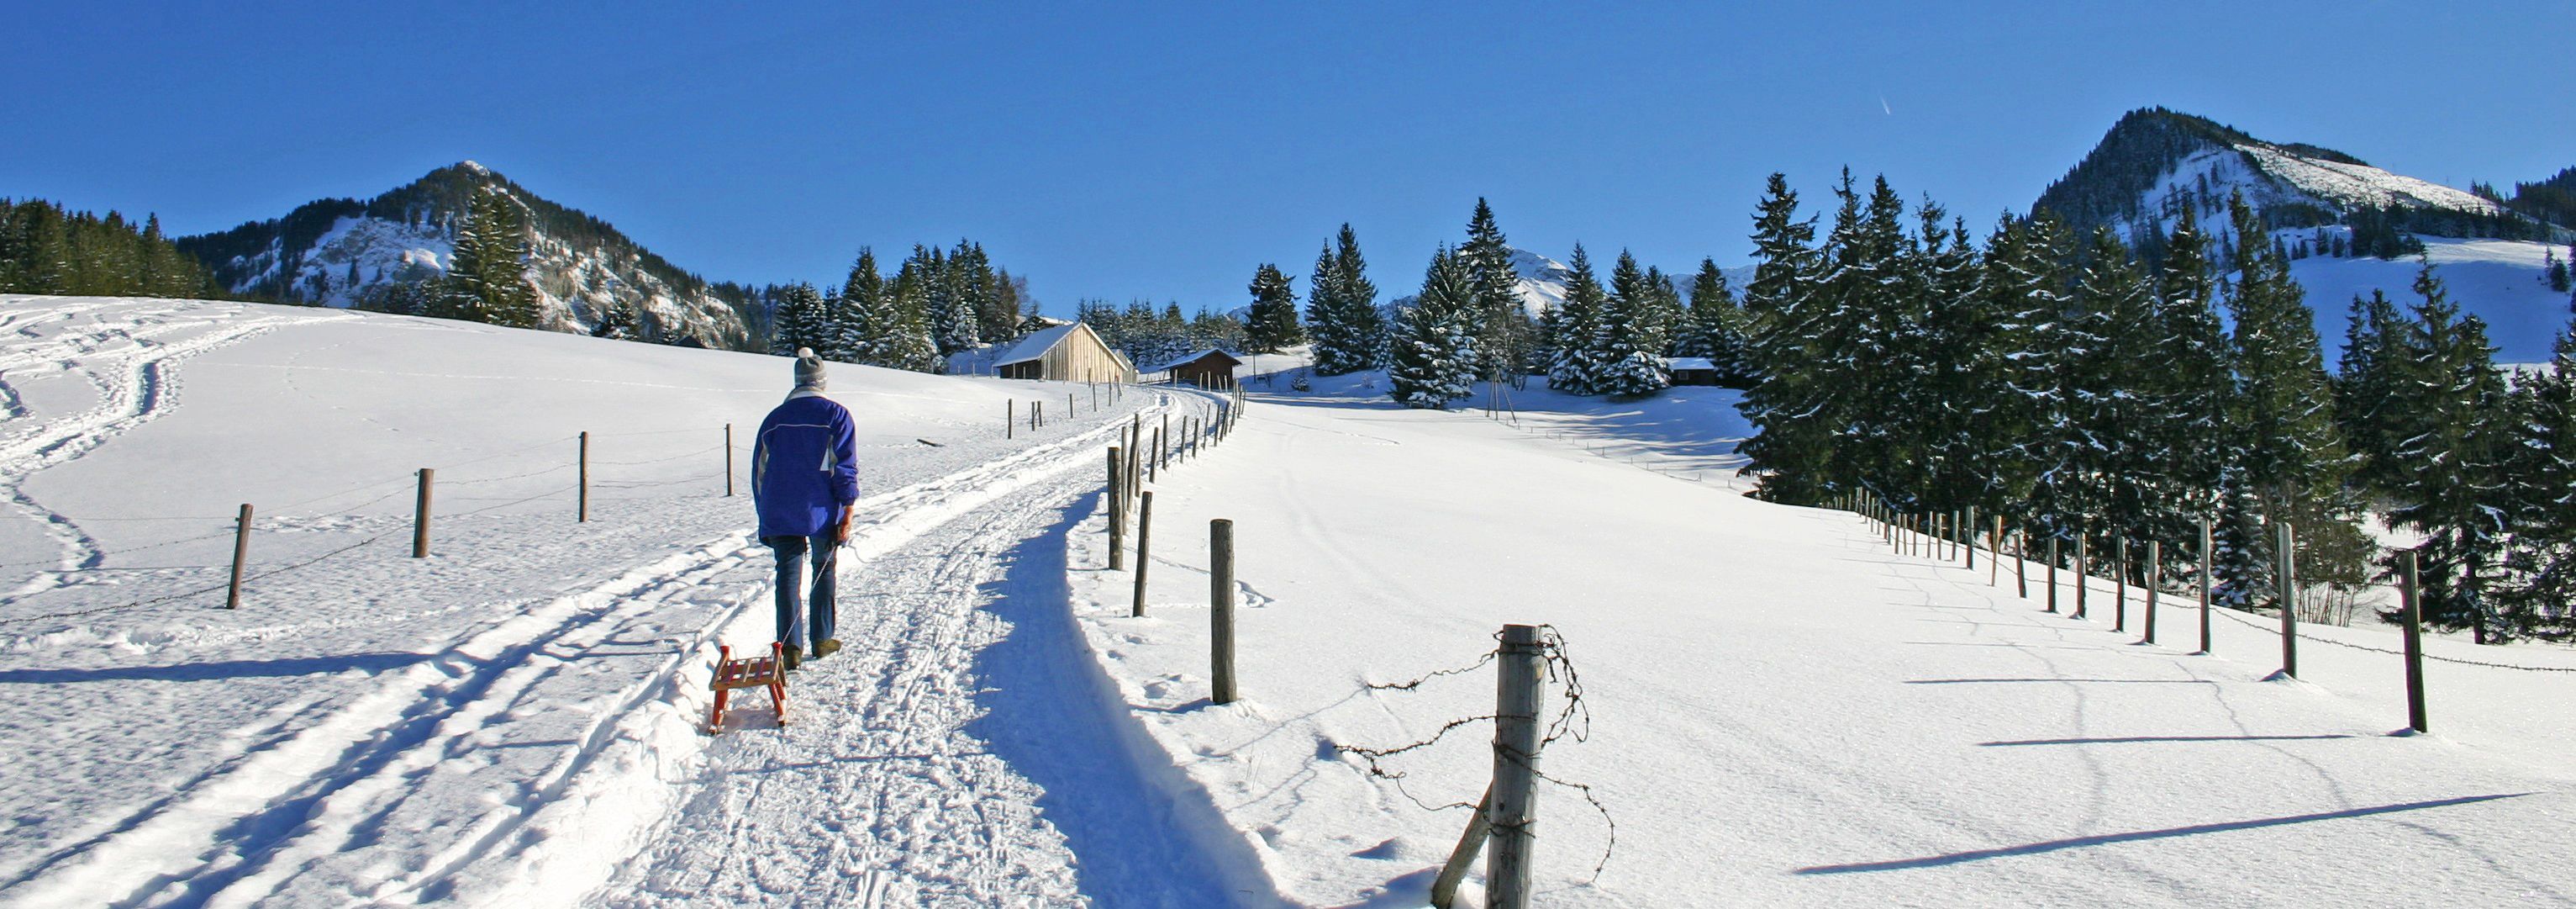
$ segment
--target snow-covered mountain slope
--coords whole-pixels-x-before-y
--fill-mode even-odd
[[[2346,222],[2357,214],[2379,209],[2402,213],[2418,231],[2460,235],[2493,235],[2498,222],[2521,222],[2494,202],[2460,189],[2386,171],[2341,152],[2298,143],[2270,143],[2207,119],[2158,108],[2133,111],[2121,118],[2087,156],[2041,194],[2032,209],[2050,211],[2080,233],[2108,225],[2135,242],[2149,231],[2168,232],[2183,210],[2189,207],[2214,234],[2225,236],[2225,205],[2231,193],[2241,193],[2272,227],[2309,227]]]
[[[2423,258],[2433,264],[2451,299],[2487,323],[2489,341],[2496,346],[2498,363],[2535,363],[2549,360],[2556,335],[2568,328],[2571,318],[2571,297],[2553,290],[2540,280],[2547,255],[2567,256],[2569,249],[2537,242],[2502,240],[2471,240],[2425,237]],[[2411,288],[2421,265],[2414,259],[2312,256],[2292,261],[2291,274],[2307,292],[2307,301],[2317,314],[2317,327],[2331,365],[2342,345],[2350,300],[2378,289],[2402,308],[2421,300]],[[2305,235],[2306,231],[2287,231],[2284,235]]]
[[[467,161],[431,172],[419,180],[366,201],[343,199],[315,201],[280,218],[177,241],[181,249],[204,259],[222,284],[234,292],[340,307],[375,305],[441,274],[452,262],[452,240],[475,191],[494,186],[521,204],[531,243],[528,275],[539,296],[544,328],[586,332],[612,304],[635,308],[644,338],[676,344],[686,339],[707,347],[747,349],[750,339],[739,304],[722,298],[706,282],[669,264],[593,216],[552,203],[475,162]]]

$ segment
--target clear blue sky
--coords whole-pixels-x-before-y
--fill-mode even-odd
[[[19,3],[0,39],[12,89],[0,95],[0,195],[53,197],[79,208],[158,212],[173,234],[220,229],[324,196],[370,196],[461,158],[480,160],[550,199],[597,214],[676,263],[713,279],[838,281],[856,249],[975,237],[1059,314],[1081,296],[1237,306],[1256,264],[1272,260],[1302,280],[1320,244],[1345,220],[1355,225],[1381,288],[1403,293],[1437,243],[1458,238],[1476,197],[1490,197],[1513,243],[1561,258],[1579,239],[1605,260],[1623,246],[1666,268],[1742,261],[1751,203],[1771,170],[1818,198],[1840,166],[1888,175],[1909,198],[1928,193],[1981,229],[2064,173],[2125,109],[2156,104],[2211,117],[2270,140],[2315,142],[2412,176],[2448,182],[2536,180],[2576,162],[2576,116],[2564,79],[2576,4],[2550,3],[1858,4],[1823,10],[1789,3],[1623,6],[1444,4],[913,5],[863,9],[832,3],[606,5],[570,11],[495,5]]]

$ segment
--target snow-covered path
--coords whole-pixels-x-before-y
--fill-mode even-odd
[[[810,663],[792,677],[789,726],[775,729],[759,711],[708,750],[670,827],[593,902],[604,905],[1056,906],[1216,907],[1236,904],[1224,862],[1199,854],[1196,843],[1164,835],[1167,796],[1136,772],[1100,695],[1102,685],[1065,616],[1064,534],[1098,499],[1086,473],[1001,499],[847,571],[841,655]]]

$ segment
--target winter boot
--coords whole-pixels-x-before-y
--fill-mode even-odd
[[[815,658],[819,659],[833,655],[841,648],[841,642],[836,639],[826,639],[815,644]]]
[[[798,668],[802,660],[802,651],[799,647],[792,645],[787,645],[783,652],[785,669],[793,671]]]

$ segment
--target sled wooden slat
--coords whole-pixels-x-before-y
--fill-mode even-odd
[[[767,688],[771,696],[773,711],[779,725],[785,725],[785,680],[782,645],[774,641],[767,655],[732,660],[729,646],[719,646],[719,658],[711,682],[714,695],[714,704],[706,731],[711,735],[723,732],[725,713],[731,691],[744,688]]]

